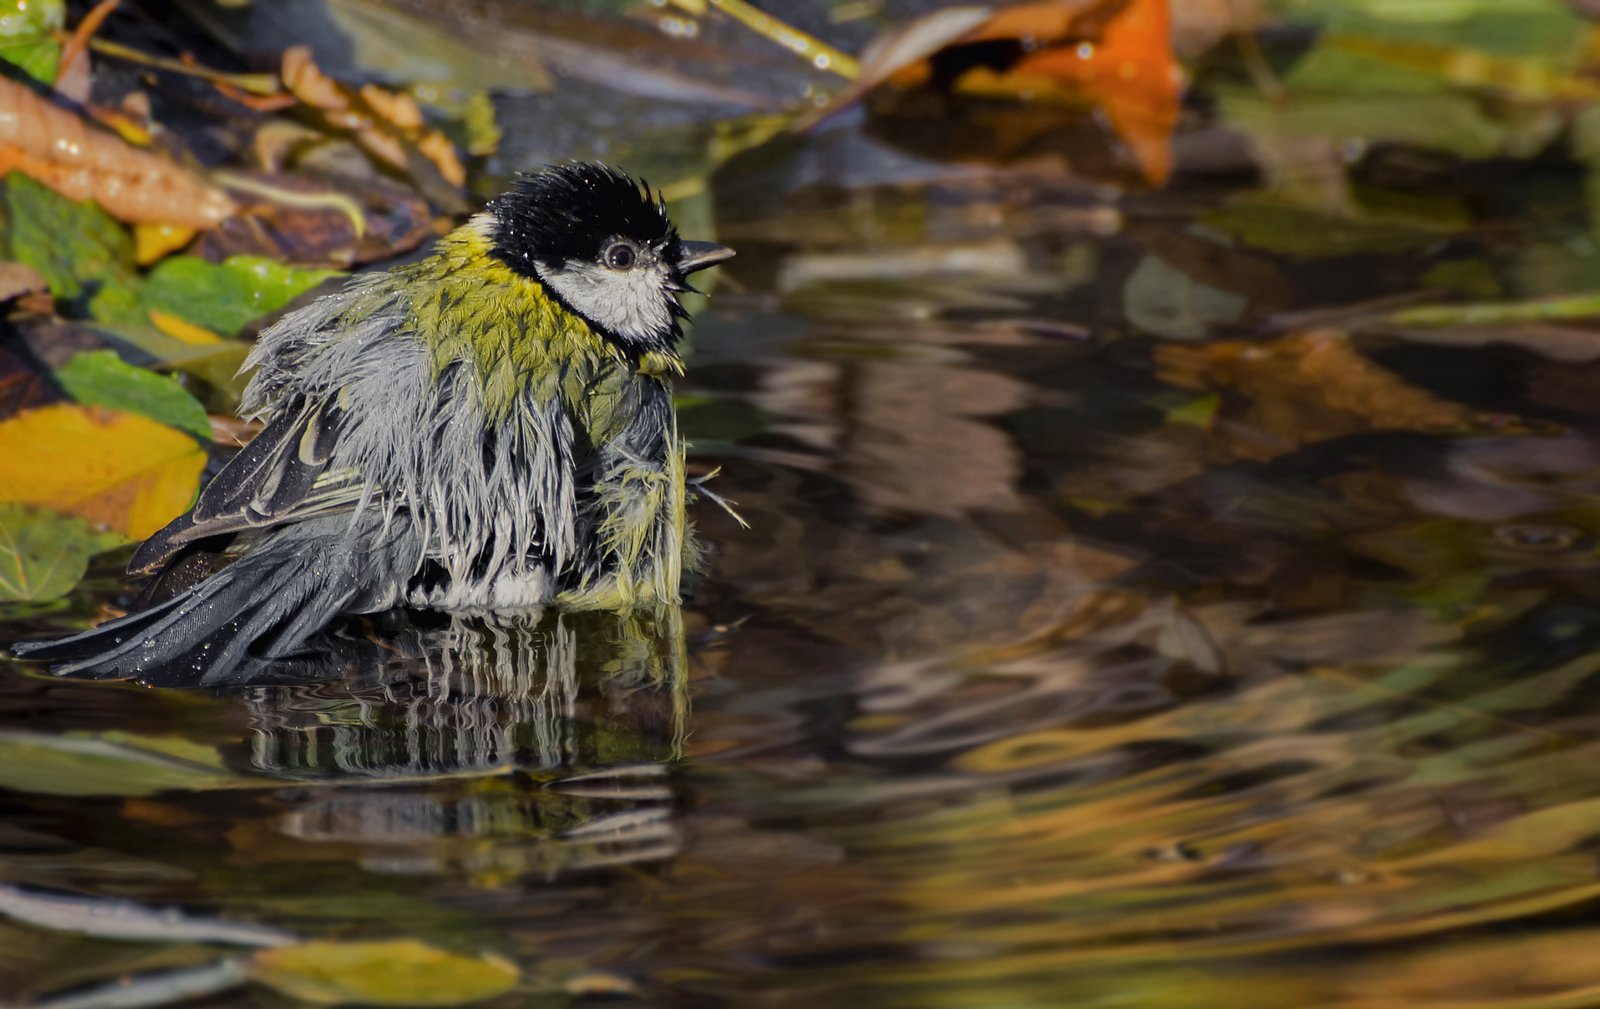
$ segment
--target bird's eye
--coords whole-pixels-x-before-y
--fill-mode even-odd
[[[610,268],[616,270],[628,270],[636,263],[636,251],[632,246],[624,242],[618,242],[609,246],[603,253],[603,262]]]

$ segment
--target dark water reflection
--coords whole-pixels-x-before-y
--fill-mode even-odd
[[[713,557],[683,613],[486,625],[360,625],[329,644],[326,669],[280,670],[282,682],[208,695],[51,682],[10,667],[0,677],[6,791],[0,795],[0,877],[346,937],[416,934],[439,944],[500,950],[526,966],[573,961],[633,978],[645,1005],[904,1006],[1600,1005],[1597,935],[1600,733],[1600,446],[1593,434],[1593,355],[1417,343],[1342,310],[1413,290],[1442,265],[1474,262],[1501,277],[1532,276],[1551,249],[1589,241],[1577,167],[1370,157],[1367,180],[1416,196],[1448,184],[1472,215],[1449,235],[1285,254],[1241,241],[1246,225],[1217,215],[1259,185],[1233,141],[1198,127],[1180,143],[1180,181],[1153,197],[1021,168],[999,175],[919,160],[846,124],[810,141],[779,142],[735,159],[710,184],[719,237],[742,251],[700,322],[682,411],[697,457],[753,528],[702,504],[696,516]],[[202,949],[130,947],[0,923],[0,990],[37,994],[75,981],[205,959]],[[28,740],[110,730],[189,742],[221,756],[209,776],[148,790],[93,763],[64,763]],[[119,592],[109,567],[72,605],[81,618]],[[266,1002],[251,990],[212,1003]]]

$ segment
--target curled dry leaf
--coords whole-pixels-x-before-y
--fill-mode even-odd
[[[258,256],[281,262],[342,268],[395,255],[418,246],[429,237],[432,218],[427,202],[412,189],[396,180],[380,177],[357,181],[344,179],[320,181],[301,172],[290,176],[230,172],[228,184],[240,193],[273,190],[273,195],[203,235],[192,252],[213,262],[237,255]]]
[[[281,74],[285,86],[304,104],[317,111],[327,126],[349,132],[368,154],[391,167],[409,173],[415,168],[410,152],[414,151],[434,167],[443,180],[458,188],[465,184],[465,170],[449,140],[440,133],[425,126],[420,109],[409,95],[390,92],[371,84],[352,89],[324,74],[314,61],[310,48],[302,45],[289,48],[283,55]]]
[[[93,200],[121,220],[134,223],[170,224],[204,230],[215,226],[236,212],[234,202],[226,193],[170,159],[132,147],[118,137],[94,127],[69,110],[54,105],[22,85],[0,77],[0,173],[20,170],[73,201]]]

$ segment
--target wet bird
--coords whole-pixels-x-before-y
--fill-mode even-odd
[[[142,544],[129,564],[132,571],[161,571],[148,607],[63,640],[17,644],[16,654],[53,663],[55,672],[110,678],[181,671],[189,683],[225,683],[242,662],[288,656],[337,615],[406,606],[462,613],[530,608],[625,609],[678,602],[681,575],[697,558],[685,514],[684,448],[677,431],[669,380],[684,367],[677,353],[689,276],[733,255],[720,245],[682,240],[648,187],[607,166],[573,163],[525,175],[418,262],[349,280],[342,289],[290,314],[263,333],[248,360],[243,412],[264,422],[264,429],[207,484],[193,508]]]

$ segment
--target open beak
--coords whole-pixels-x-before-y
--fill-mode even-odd
[[[718,264],[732,258],[735,254],[734,250],[712,242],[696,241],[680,241],[681,254],[677,264],[678,271],[685,276]]]

